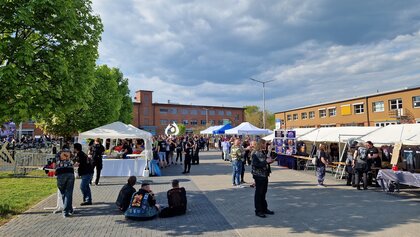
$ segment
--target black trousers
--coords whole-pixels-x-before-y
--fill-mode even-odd
[[[181,163],[182,161],[182,151],[181,150],[177,150],[177,151],[176,161],[177,163],[179,158]]]
[[[242,165],[241,176],[241,182],[244,182],[245,166],[246,162],[244,161],[242,161]]]
[[[367,170],[364,168],[356,168],[355,171],[355,186],[356,184],[357,188],[360,188],[360,183],[362,177],[363,180],[363,188],[366,189],[367,189],[368,184],[367,181]]]
[[[258,177],[253,179],[255,180],[255,193],[254,198],[255,212],[258,213],[263,213],[267,211],[268,209],[268,207],[266,199],[266,195],[268,187],[268,178],[264,178]]]
[[[185,156],[184,165],[184,172],[188,172],[188,173],[190,172],[191,164],[191,156],[187,155]]]
[[[351,165],[347,165],[346,167],[347,175],[347,185],[354,185],[355,181],[354,180],[354,170],[352,166]]]
[[[94,168],[96,169],[96,173],[95,184],[98,185],[100,178],[101,171],[103,166],[102,164],[94,164]]]
[[[168,207],[164,207],[159,214],[159,217],[164,218],[177,216],[185,214],[187,212],[184,210],[176,209]]]
[[[199,151],[195,152],[192,158],[192,164],[199,164],[199,152],[197,152]]]

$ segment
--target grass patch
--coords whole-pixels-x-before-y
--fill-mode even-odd
[[[27,176],[19,177],[13,177],[13,172],[0,172],[0,226],[8,221],[15,215],[20,214],[48,196],[56,192],[57,188],[55,178],[48,178],[43,171],[31,171]]]

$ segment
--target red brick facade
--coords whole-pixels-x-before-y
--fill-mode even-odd
[[[208,122],[208,126],[213,125],[222,125],[224,120],[229,120],[232,126],[236,126],[243,122],[244,122],[244,108],[234,107],[213,106],[191,105],[185,105],[169,103],[153,103],[152,91],[138,90],[135,95],[135,100],[133,104],[133,118],[132,125],[151,132],[155,134],[164,134],[164,131],[168,124],[174,121],[178,124],[184,124],[188,130],[200,127],[206,127],[206,122]]]

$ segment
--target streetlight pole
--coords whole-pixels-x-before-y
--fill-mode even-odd
[[[248,78],[251,80],[259,83],[262,84],[263,90],[263,127],[265,130],[266,126],[266,116],[265,112],[266,114],[265,103],[265,84],[271,82],[275,80],[275,79],[265,81],[261,81],[253,78]]]
[[[206,128],[208,125],[208,108],[203,108],[206,112]]]

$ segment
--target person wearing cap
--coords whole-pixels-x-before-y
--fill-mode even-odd
[[[73,213],[73,208],[72,204],[74,184],[75,183],[74,168],[70,150],[68,146],[64,145],[62,150],[58,153],[57,153],[55,158],[56,160],[56,171],[55,173],[57,177],[57,186],[61,194],[63,201],[63,217],[70,217]]]
[[[163,208],[159,215],[159,217],[163,218],[167,217],[171,217],[185,214],[186,213],[187,205],[187,201],[186,192],[184,187],[179,187],[179,181],[177,180],[173,180],[172,183],[172,189],[171,189],[167,192],[168,206],[168,207]]]
[[[130,176],[127,181],[127,184],[124,185],[120,191],[116,201],[116,204],[120,211],[126,211],[130,203],[130,200],[132,196],[136,191],[136,190],[134,187],[135,183],[136,185],[137,180],[135,176]]]

